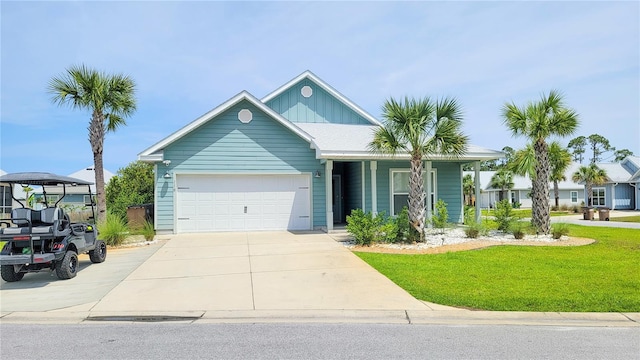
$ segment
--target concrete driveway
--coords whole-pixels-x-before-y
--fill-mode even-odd
[[[0,284],[0,323],[80,323],[92,320],[123,321],[195,321],[199,323],[216,322],[341,322],[415,324],[515,324],[577,326],[639,326],[640,314],[598,313],[549,313],[473,311],[420,302],[372,268],[327,234],[321,233],[255,232],[251,233],[229,233],[172,235],[148,246],[126,249],[110,250],[105,264],[91,264],[86,255],[81,256],[80,271],[74,279],[61,281],[50,273],[27,274],[21,282]]]
[[[3,315],[19,312],[46,312],[50,314],[92,316],[116,316],[152,314],[192,314],[215,313],[270,312],[306,310],[330,311],[397,310],[432,310],[429,306],[413,297],[372,268],[325,233],[253,232],[171,235],[163,243],[142,248],[112,251],[104,264],[90,264],[87,259],[81,262],[81,270],[76,278],[62,282],[50,273],[27,274],[22,281],[14,283],[2,283],[0,309]]]

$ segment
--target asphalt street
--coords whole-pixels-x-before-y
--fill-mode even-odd
[[[640,328],[618,327],[502,326],[498,325],[484,326],[361,324],[210,324],[188,323],[145,323],[125,324],[111,322],[94,324],[66,325],[2,324],[0,359],[71,359],[304,359],[541,359],[638,359],[640,355]]]

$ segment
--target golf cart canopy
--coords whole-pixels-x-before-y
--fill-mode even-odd
[[[93,183],[80,179],[43,172],[23,172],[21,173],[13,173],[0,176],[0,183],[37,185],[44,186],[69,185],[75,186],[78,185],[92,185]]]

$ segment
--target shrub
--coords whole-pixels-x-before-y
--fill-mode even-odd
[[[513,208],[516,209],[520,209],[521,205],[521,203],[520,202],[516,202],[513,204]]]
[[[375,216],[370,212],[364,213],[363,209],[355,209],[347,217],[347,223],[346,230],[354,237],[356,244],[369,246],[371,243],[375,242],[377,237],[380,232],[380,228],[384,221],[384,215],[381,213]]]
[[[581,208],[577,205],[573,205],[571,208],[571,210],[573,213],[577,213],[581,212]]]
[[[435,213],[432,217],[432,223],[435,228],[441,230],[441,234],[444,234],[444,230],[448,224],[448,211],[446,207],[447,204],[440,198],[435,205]]]
[[[568,235],[569,231],[569,226],[565,223],[553,223],[551,227],[551,231],[553,239],[559,239],[563,236]]]
[[[466,228],[464,229],[465,233],[468,238],[476,238],[481,235],[485,235],[487,233],[487,229],[484,223],[473,221],[475,222],[468,223]]]
[[[566,204],[561,204],[560,206],[560,210],[563,211],[567,211],[569,210],[569,206]]]
[[[512,223],[516,221],[517,219],[514,214],[510,203],[506,198],[505,200],[499,201],[496,205],[496,209],[494,213],[495,219],[498,226],[498,230],[505,232],[509,230]]]
[[[120,245],[126,237],[128,230],[126,223],[123,218],[113,213],[108,212],[105,221],[97,225],[101,239],[105,241],[107,245],[116,246]]]
[[[464,224],[467,225],[471,224],[475,222],[476,222],[475,217],[475,208],[470,206],[465,206],[464,211]]]
[[[514,238],[519,239],[523,239],[525,234],[526,229],[528,225],[522,222],[518,221],[514,221],[510,224],[509,229],[509,230],[514,236]]]
[[[152,241],[155,235],[155,231],[154,226],[151,222],[147,221],[145,221],[141,230],[141,233],[147,241]]]
[[[395,220],[398,228],[398,235],[397,242],[407,242],[411,243],[416,242],[421,238],[418,232],[411,224],[409,220],[408,209],[407,207],[403,207],[402,211],[398,214]]]

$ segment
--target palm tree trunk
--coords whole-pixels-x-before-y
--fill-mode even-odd
[[[534,143],[534,148],[536,160],[535,170],[536,176],[534,180],[532,206],[533,223],[538,233],[548,234],[550,229],[549,196],[549,189],[548,185],[549,177],[549,167],[548,146],[543,139],[539,139]]]
[[[593,186],[591,182],[586,182],[587,200],[587,207],[591,207],[592,205],[592,188]]]
[[[408,202],[410,222],[420,235],[420,241],[424,242],[425,216],[425,200],[422,159],[413,157],[411,161],[411,169],[409,183],[409,192]]]
[[[554,189],[555,205],[557,211],[559,208],[559,188],[558,181],[556,180],[554,180]]]
[[[102,224],[106,219],[106,202],[104,178],[103,159],[103,148],[105,131],[104,124],[104,115],[100,112],[94,111],[89,128],[89,139],[92,149],[94,161],[95,180],[97,205],[97,222]]]

